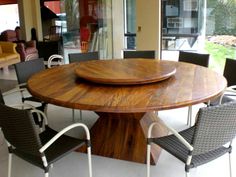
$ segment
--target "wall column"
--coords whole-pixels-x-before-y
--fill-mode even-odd
[[[20,21],[21,32],[22,38],[28,41],[29,40],[31,40],[31,28],[35,28],[37,33],[38,40],[42,40],[42,28],[41,17],[40,4],[40,0],[18,0],[18,4]]]
[[[136,37],[136,49],[139,50],[155,50],[156,52],[156,58],[160,58],[161,46],[161,1],[159,0],[150,0],[146,1],[142,0],[137,0],[136,3],[136,22],[137,20],[136,26],[137,30]]]
[[[116,0],[112,0],[112,17],[113,35],[113,57],[116,58],[121,58],[122,56],[122,52],[124,48],[124,9],[123,0],[122,1]]]

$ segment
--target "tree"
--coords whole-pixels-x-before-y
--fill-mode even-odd
[[[236,1],[234,0],[220,0],[214,1],[216,0],[212,0],[208,1],[209,8],[211,6],[214,10],[212,11],[212,15],[214,15],[215,19],[215,32],[213,33],[220,35],[226,34],[231,35],[235,35],[236,33]]]

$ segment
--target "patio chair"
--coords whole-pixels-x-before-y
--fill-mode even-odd
[[[27,82],[28,80],[32,75],[45,69],[44,61],[43,58],[38,58],[40,59],[35,59],[19,63],[15,64],[14,65],[18,82],[19,85],[16,87],[21,90],[22,102],[29,101],[34,102],[42,104],[36,108],[38,109],[45,112],[46,112],[47,104],[36,98],[30,95],[26,95],[24,91],[27,91]]]
[[[86,53],[71,53],[67,56],[69,56],[69,63],[79,62],[86,61],[95,60],[99,60],[99,53],[97,52],[88,52]]]
[[[81,62],[86,61],[95,60],[99,60],[99,53],[97,52],[88,52],[86,53],[72,53],[68,54],[69,58],[69,63]],[[82,112],[80,109],[80,117],[82,120]],[[73,111],[73,120],[75,116],[74,108]]]
[[[47,62],[47,68],[51,68],[55,66],[59,66],[64,64],[64,59],[62,55],[56,54],[54,54],[50,56]],[[75,117],[74,108],[72,111],[72,117],[74,123],[75,121]],[[82,112],[80,116],[81,120],[82,118]]]
[[[87,145],[88,158],[89,172],[89,177],[92,177],[91,157],[90,136],[89,131],[86,125],[79,123],[73,124],[65,128],[58,132],[50,128],[47,124],[47,119],[45,115],[42,111],[36,110],[28,111],[30,110],[21,110],[9,107],[0,103],[0,127],[1,127],[8,146],[9,155],[8,166],[8,177],[11,177],[12,156],[13,154],[34,165],[39,167],[44,170],[44,176],[49,177],[49,170],[52,164],[66,155],[70,152],[80,147],[85,144]],[[45,130],[39,134],[32,120],[32,112],[36,112],[40,114],[44,117],[45,123]],[[77,127],[83,128],[86,134],[86,139],[79,139],[70,137],[64,134],[70,130]]]
[[[210,55],[208,54],[203,54],[190,52],[180,51],[179,53],[179,57],[178,61],[183,62],[185,62],[198,65],[205,67],[208,67],[209,65],[209,59]],[[187,125],[191,126],[192,124],[192,106],[189,106],[188,111],[187,121]]]
[[[3,97],[1,89],[0,91],[0,104],[5,104],[4,98]]]
[[[18,104],[14,104],[8,105],[8,106],[19,109],[32,110],[36,110],[35,106],[32,105],[27,103],[16,103]],[[4,100],[4,96],[7,96],[17,92],[21,92],[21,90],[19,89],[15,90],[12,90],[2,93],[1,89],[0,92],[0,104],[6,105]],[[39,114],[35,113],[32,113],[34,121],[35,121],[35,124],[39,126],[39,130],[42,131],[43,117],[42,118]]]
[[[236,64],[236,60],[228,58],[226,58],[225,67],[224,65],[224,70],[223,74],[224,76],[227,80],[228,86],[225,91],[223,95],[220,97],[214,100],[211,100],[209,105],[212,106],[218,105],[219,104],[223,104],[227,102],[236,101],[236,77],[235,72]]]
[[[53,66],[63,65],[64,63],[64,59],[62,55],[56,54],[51,55],[48,59],[47,63],[47,67],[50,68]]]
[[[206,67],[210,66],[209,65],[209,59],[210,55],[208,54],[195,53],[193,52],[180,51],[179,53],[179,57],[178,61],[183,62],[191,63],[194,64]]]
[[[155,51],[153,50],[148,50],[146,51],[124,51],[123,55],[125,59],[138,58],[153,59],[155,59]]]
[[[150,125],[148,131],[147,158],[147,177],[150,177],[150,156],[151,144],[155,144],[159,146],[174,156],[185,164],[186,177],[190,176],[189,175],[189,170],[196,167],[209,162],[229,152],[230,177],[232,177],[231,159],[230,156],[232,149],[232,142],[236,134],[236,103],[231,102],[221,105],[209,107],[200,108],[200,109],[197,115],[197,120],[195,125],[187,129],[180,132],[179,133],[169,126],[165,125],[173,134],[167,136],[156,138],[151,136],[152,129],[157,123],[155,122]]]

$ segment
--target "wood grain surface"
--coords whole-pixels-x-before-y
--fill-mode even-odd
[[[99,60],[95,61],[81,62],[78,66],[75,71],[78,76],[84,79],[97,83],[109,84],[114,85],[135,85],[140,84],[151,83],[161,81],[166,79],[175,74],[176,70],[174,66],[168,62],[157,60],[135,59],[131,59],[125,60],[122,59],[118,60]]]
[[[147,127],[154,121],[160,121],[153,112],[154,111],[177,108],[191,105],[207,101],[221,95],[226,86],[226,79],[221,75],[209,69],[196,65],[180,62],[164,61],[176,68],[176,73],[171,77],[160,82],[140,85],[106,85],[93,83],[77,77],[75,70],[78,66],[78,63],[60,66],[45,70],[34,75],[28,80],[28,87],[31,94],[46,102],[66,107],[78,109],[95,111],[100,117],[91,129],[92,150],[93,154],[114,158],[144,163],[146,162],[146,141]],[[161,150],[156,146],[152,148],[152,163],[155,164]],[[155,129],[154,134],[157,136],[167,135],[166,130],[160,125]]]
[[[46,102],[66,107],[85,110],[91,110],[101,112],[118,112],[122,113],[139,112],[145,112],[149,111],[170,109],[192,105],[203,102],[220,95],[226,86],[226,79],[221,75],[207,68],[191,64],[186,63],[169,61],[169,63],[176,67],[176,73],[170,78],[160,82],[140,85],[121,86],[117,86],[98,84],[86,81],[77,77],[75,70],[79,63],[75,63],[45,70],[31,77],[28,82],[28,87],[31,94]]]

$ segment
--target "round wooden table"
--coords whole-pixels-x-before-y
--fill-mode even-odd
[[[178,108],[192,105],[207,101],[221,95],[227,84],[226,79],[221,75],[207,68],[191,64],[180,62],[154,60],[157,62],[165,63],[176,68],[176,73],[172,76],[165,80],[153,83],[137,85],[118,85],[100,84],[85,80],[78,77],[75,71],[78,67],[79,63],[75,63],[52,68],[38,73],[30,78],[28,82],[28,87],[31,94],[36,97],[46,102],[53,104],[70,108],[95,111],[100,117],[96,122],[91,129],[92,153],[98,155],[143,163],[146,161],[146,139],[148,126],[154,121],[160,121],[153,112],[154,111]],[[167,135],[167,130],[159,124],[152,133],[156,136]],[[157,145],[152,148],[152,162],[154,165],[159,155],[160,149]],[[129,65],[129,68],[134,67],[139,70],[139,66],[135,64],[137,60],[133,60],[133,65]],[[97,66],[103,62],[98,60]],[[115,65],[113,71],[116,72]],[[127,73],[130,71],[127,68]]]
[[[175,74],[176,70],[175,66],[168,62],[163,61],[159,62],[155,60],[135,59],[130,59],[128,60],[103,60],[97,61],[97,60],[86,62],[81,62],[75,71],[79,77],[92,82],[113,85],[137,85],[151,83],[161,81],[166,79],[170,77]]]

